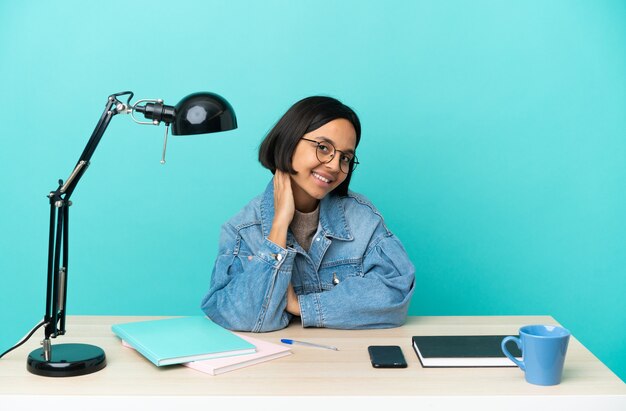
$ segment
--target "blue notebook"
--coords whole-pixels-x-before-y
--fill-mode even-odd
[[[129,344],[153,363],[158,366],[162,366],[236,355],[250,354],[256,351],[255,346],[245,340],[213,322],[206,317],[198,316],[164,319],[115,324],[111,328],[116,335]]]

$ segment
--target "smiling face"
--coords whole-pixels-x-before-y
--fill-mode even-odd
[[[330,192],[339,186],[348,176],[340,170],[339,162],[342,155],[338,151],[331,162],[323,164],[319,161],[316,154],[317,144],[306,140],[300,140],[294,152],[292,159],[292,167],[298,174],[291,174],[292,187],[296,209],[302,212],[309,212],[315,209],[318,202]],[[315,130],[305,134],[302,138],[323,142],[329,142],[339,151],[346,152],[354,152],[356,145],[356,132],[351,122],[342,118],[331,121]]]

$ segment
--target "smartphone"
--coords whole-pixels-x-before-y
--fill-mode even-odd
[[[368,351],[373,368],[406,368],[407,364],[401,348],[398,346],[369,346]]]

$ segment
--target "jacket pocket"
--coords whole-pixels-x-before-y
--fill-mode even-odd
[[[344,260],[324,263],[320,268],[318,274],[321,288],[324,290],[329,290],[339,285],[343,282],[351,278],[362,277],[362,268],[361,259],[353,259],[349,260]]]

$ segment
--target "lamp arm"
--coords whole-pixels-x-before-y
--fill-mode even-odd
[[[50,211],[50,224],[47,277],[46,307],[44,316],[45,328],[45,338],[42,344],[44,348],[44,356],[49,360],[51,347],[49,339],[65,334],[66,304],[68,265],[68,247],[69,207],[72,203],[69,199],[80,179],[85,172],[92,156],[107,128],[113,116],[126,111],[133,93],[126,91],[109,96],[104,110],[88,142],[75,167],[65,183],[60,179],[57,189],[49,193]],[[129,95],[127,104],[123,103],[117,98],[124,95]]]
[[[109,96],[104,110],[72,173],[65,183],[61,188],[61,194],[65,194],[65,199],[68,200],[80,179],[89,165],[91,158],[107,128],[113,116],[121,112],[125,112],[134,93],[126,91]],[[117,98],[124,95],[129,95],[127,104],[123,103]]]

